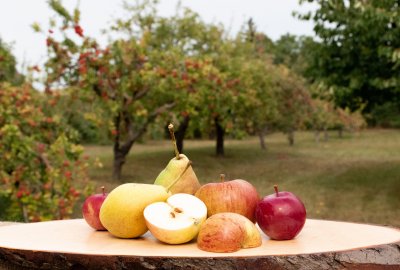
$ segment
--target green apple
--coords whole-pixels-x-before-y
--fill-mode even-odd
[[[147,206],[144,211],[144,217],[146,221],[146,224],[152,234],[160,241],[170,244],[178,244],[185,243],[193,239],[197,236],[201,225],[207,218],[207,209],[204,203],[199,199],[193,195],[182,193],[178,193],[169,197],[166,202],[156,202]]]

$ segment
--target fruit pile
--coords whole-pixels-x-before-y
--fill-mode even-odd
[[[82,210],[83,216],[89,225],[96,230],[106,230],[113,235],[120,238],[135,238],[141,236],[149,230],[155,238],[162,242],[170,244],[182,244],[197,238],[197,245],[202,250],[212,252],[233,252],[243,248],[259,247],[262,243],[260,231],[255,224],[270,238],[276,240],[289,240],[297,236],[303,227],[306,219],[306,210],[300,199],[290,192],[279,192],[275,185],[275,193],[261,199],[255,187],[247,181],[241,179],[226,181],[221,174],[221,181],[217,183],[209,183],[201,186],[192,167],[191,161],[184,155],[179,153],[177,149],[172,125],[168,125],[175,148],[175,157],[171,159],[167,166],[157,177],[154,184],[128,183],[118,186],[108,194],[104,193],[92,195],[85,200]]]

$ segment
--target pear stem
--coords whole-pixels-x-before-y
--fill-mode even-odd
[[[193,163],[189,160],[186,166],[179,176],[169,185],[166,187],[166,191],[169,192],[172,187],[176,184],[185,173],[192,164]]]
[[[102,195],[105,196],[105,187],[103,186],[101,187],[102,193]]]
[[[274,185],[274,189],[277,197],[279,196],[278,190],[278,186],[276,185]]]
[[[220,181],[223,182],[225,181],[225,174],[220,174]]]
[[[171,138],[174,148],[176,159],[180,160],[179,154],[180,154],[177,147],[176,139],[174,133],[174,127],[172,123],[171,122],[168,126],[168,127],[170,134]]]

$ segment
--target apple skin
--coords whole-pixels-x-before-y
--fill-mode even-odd
[[[102,205],[108,194],[104,192],[104,187],[102,187],[103,192],[100,194],[95,194],[88,197],[86,199],[83,205],[82,210],[82,214],[85,220],[88,224],[90,226],[94,229],[97,230],[106,230],[106,229],[102,224],[99,217],[100,210]]]
[[[300,199],[292,193],[284,191],[279,193],[276,186],[276,193],[264,197],[258,204],[255,212],[257,223],[261,230],[270,238],[276,240],[289,240],[294,238],[301,232],[306,220],[306,210],[304,205]]]
[[[221,253],[238,251],[242,248],[249,248],[261,246],[262,242],[260,233],[254,223],[247,218],[239,214],[225,212],[227,213],[219,213],[210,217],[201,225],[197,240],[197,246],[202,250],[210,252],[217,252]]]
[[[255,222],[255,210],[260,198],[259,194],[254,186],[245,180],[239,179],[228,181],[224,181],[224,176],[221,174],[221,182],[204,184],[196,193],[195,196],[202,200],[206,204],[207,208],[208,217],[221,212],[231,212],[240,214]]]

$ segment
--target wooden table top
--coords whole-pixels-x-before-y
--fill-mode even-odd
[[[192,258],[211,257],[244,257],[278,255],[289,255],[344,251],[352,250],[393,243],[400,242],[400,230],[389,227],[343,222],[308,219],[302,231],[295,239],[287,241],[277,241],[271,240],[263,234],[263,242],[260,247],[241,250],[233,253],[212,253],[203,251],[197,248],[195,241],[180,245],[169,245],[159,242],[148,232],[142,237],[135,239],[121,239],[114,237],[106,231],[95,231],[87,225],[83,219],[75,219],[71,220],[55,221],[23,224],[16,224],[0,227],[0,249],[17,250],[28,250],[54,253],[114,256],[165,257],[188,257]]]

